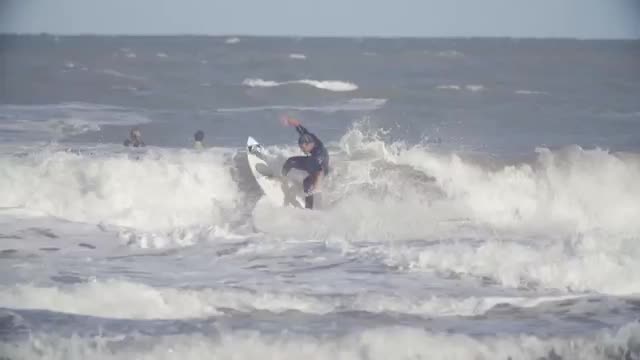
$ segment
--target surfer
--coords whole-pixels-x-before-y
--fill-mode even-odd
[[[130,133],[129,138],[124,141],[124,146],[143,147],[145,146],[145,144],[142,140],[141,132],[139,128],[135,127],[131,129]]]
[[[312,209],[314,202],[314,195],[320,191],[320,185],[322,178],[328,174],[329,168],[329,157],[327,151],[322,142],[317,137],[302,126],[299,120],[284,115],[281,122],[286,126],[291,126],[295,128],[299,135],[298,144],[305,156],[294,156],[289,158],[284,164],[282,170],[283,176],[286,176],[291,169],[297,169],[305,171],[309,174],[303,181],[303,187],[305,195],[305,208]]]
[[[204,133],[202,130],[198,130],[194,135],[194,148],[198,150],[200,150],[204,149],[203,138],[204,140]]]

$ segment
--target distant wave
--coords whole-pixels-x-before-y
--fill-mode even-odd
[[[289,58],[291,59],[304,60],[307,58],[305,54],[291,53],[293,54],[289,54]]]
[[[322,106],[306,106],[284,105],[276,105],[252,107],[226,108],[217,109],[218,112],[255,112],[269,110],[285,110],[308,111],[313,111],[331,113],[341,111],[371,111],[376,110],[386,105],[387,99],[371,98],[355,98],[344,102]]]
[[[352,91],[358,89],[358,86],[352,83],[339,81],[321,81],[306,79],[302,80],[296,81],[292,83],[298,83],[307,85],[315,87],[320,89],[339,92]]]
[[[461,90],[461,86],[457,85],[440,85],[436,87],[438,88],[436,89],[445,90]]]
[[[343,92],[358,90],[358,86],[350,82],[336,81],[322,81],[307,79],[288,81],[280,82],[265,80],[258,78],[249,78],[244,80],[242,84],[251,87],[273,87],[294,84],[302,84],[312,86],[320,89],[337,92]]]
[[[473,92],[477,92],[482,91],[486,89],[483,85],[471,84],[467,84],[469,85],[440,85],[436,87],[437,89],[442,90],[454,90],[458,91],[463,90],[467,90]]]
[[[284,84],[286,83],[280,83],[273,81],[268,81],[261,79],[252,79],[248,78],[250,79],[245,79],[242,84],[251,87],[274,87],[279,86]]]
[[[240,42],[240,39],[237,37],[232,37],[225,40],[226,45],[227,44],[235,44]]]
[[[521,95],[548,95],[548,93],[543,91],[527,90],[516,90],[515,93]]]
[[[96,72],[115,77],[132,80],[141,81],[145,80],[145,78],[139,76],[127,74],[111,69],[103,69]]]
[[[6,133],[10,133],[13,138],[27,140],[58,139],[87,132],[100,130],[102,125],[132,125],[151,122],[149,118],[135,110],[115,106],[86,103],[62,103],[64,104],[41,105],[0,105],[0,113],[4,114],[4,118],[0,125],[0,139]]]
[[[148,95],[152,93],[152,91],[145,87],[141,87],[128,85],[116,85],[111,87],[111,89],[121,91],[126,91],[136,96],[143,96]]]
[[[155,55],[158,57],[162,58],[166,58],[169,56],[166,53],[160,52]]]
[[[64,72],[81,70],[84,71],[88,71],[88,67],[87,66],[75,63],[72,61],[67,60],[64,64],[64,70],[61,70]]]
[[[125,57],[130,58],[135,58],[138,56],[129,48],[120,48],[119,50]]]
[[[437,53],[437,56],[441,57],[454,58],[464,57],[464,54],[458,51],[454,50],[444,50],[446,51],[441,51]]]
[[[465,88],[470,91],[475,92],[481,91],[485,90],[485,87],[482,85],[466,85]]]

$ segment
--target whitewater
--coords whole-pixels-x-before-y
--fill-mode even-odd
[[[640,128],[639,42],[550,40],[303,39],[231,37],[87,37],[5,36],[5,81],[0,102],[0,358],[15,359],[444,359],[632,359],[640,356]],[[311,211],[277,206],[264,197],[249,170],[243,145],[249,135],[259,139],[278,165],[299,152],[295,131],[280,126],[278,119],[284,112],[297,117],[326,144],[331,157],[331,172],[323,184],[322,209]],[[133,149],[121,145],[133,125],[141,129],[147,147]],[[205,131],[205,150],[193,149],[193,132]],[[582,61],[567,69],[566,62],[579,56]]]

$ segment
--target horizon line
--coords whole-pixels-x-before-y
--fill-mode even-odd
[[[589,41],[639,41],[640,37],[571,37],[561,36],[555,37],[533,36],[528,36],[518,37],[514,36],[482,35],[451,35],[447,36],[443,35],[439,36],[413,35],[301,35],[230,33],[213,34],[201,33],[92,33],[88,32],[84,33],[64,33],[42,32],[0,32],[0,36],[43,36],[66,37],[201,37],[224,38],[266,38],[309,39],[387,39],[391,40],[410,39],[455,39],[462,40],[485,39],[526,40],[566,40]]]

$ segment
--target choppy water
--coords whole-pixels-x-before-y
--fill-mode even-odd
[[[301,359],[629,359],[640,355],[640,182],[640,42],[531,40],[314,39],[182,37],[6,37],[1,37],[0,150],[0,351],[7,358]],[[277,124],[282,113],[296,115],[329,146],[333,170],[326,182],[324,210],[314,212],[274,206],[264,199],[247,166],[243,146],[249,134],[261,140],[279,161],[298,153],[295,132]],[[140,125],[147,148],[131,150],[120,145],[133,125]],[[198,129],[205,130],[207,150],[192,150],[192,135]]]

